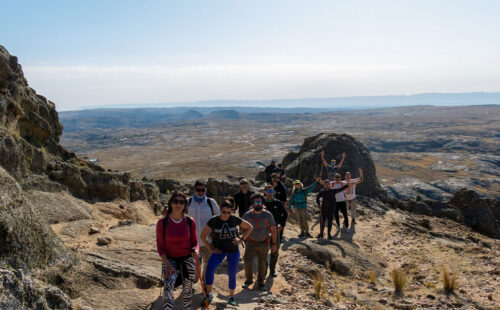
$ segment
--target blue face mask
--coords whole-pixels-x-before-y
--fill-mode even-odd
[[[206,197],[204,194],[201,198],[197,196],[197,195],[196,193],[193,197],[193,198],[196,202],[201,203],[206,199]]]

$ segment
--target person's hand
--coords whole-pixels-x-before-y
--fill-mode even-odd
[[[237,245],[241,243],[243,241],[239,238],[235,238],[232,240],[232,243],[233,245]]]
[[[345,152],[343,152],[342,155],[342,157],[345,157]]]
[[[361,166],[358,170],[360,177],[363,173],[363,172],[361,168]]]
[[[279,223],[276,228],[278,230],[276,231],[281,231],[283,228]]]
[[[277,244],[272,244],[271,248],[271,252],[274,253],[277,251]]]
[[[171,275],[174,274],[175,271],[171,264],[167,261],[165,264],[165,268],[163,276],[165,280],[166,279],[170,278]]]
[[[199,253],[199,251],[198,250],[194,250],[191,252],[191,256],[195,259],[198,260],[200,256]]]
[[[324,157],[325,152],[323,149],[321,152],[322,157],[323,155]]]

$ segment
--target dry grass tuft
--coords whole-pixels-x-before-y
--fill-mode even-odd
[[[376,272],[373,270],[371,270],[368,277],[369,279],[369,283],[371,284],[375,284],[376,282]]]
[[[314,274],[313,278],[314,290],[315,298],[318,300],[322,299],[324,296],[325,290],[323,286],[324,280],[324,278],[322,274],[318,272]]]
[[[446,294],[450,294],[454,292],[457,289],[458,285],[457,279],[455,275],[450,275],[448,271],[444,266],[443,268],[442,277],[443,289]]]
[[[395,293],[400,294],[402,293],[407,283],[407,279],[405,275],[403,270],[399,269],[393,269],[391,273],[392,280],[395,291]]]

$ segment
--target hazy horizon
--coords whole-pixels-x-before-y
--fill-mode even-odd
[[[0,28],[1,43],[12,54],[18,56],[31,87],[55,103],[60,111],[79,109],[83,107],[137,103],[175,103],[230,100],[278,100],[268,98],[319,98],[436,93],[500,92],[500,1],[489,0],[469,1],[321,1],[307,2],[296,0],[238,2],[226,0],[203,2],[72,1],[55,0],[47,2],[20,0],[3,3],[0,15],[5,26]]]

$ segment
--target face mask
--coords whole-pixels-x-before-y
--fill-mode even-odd
[[[263,206],[261,205],[257,205],[253,207],[255,211],[261,211],[263,208]]]

